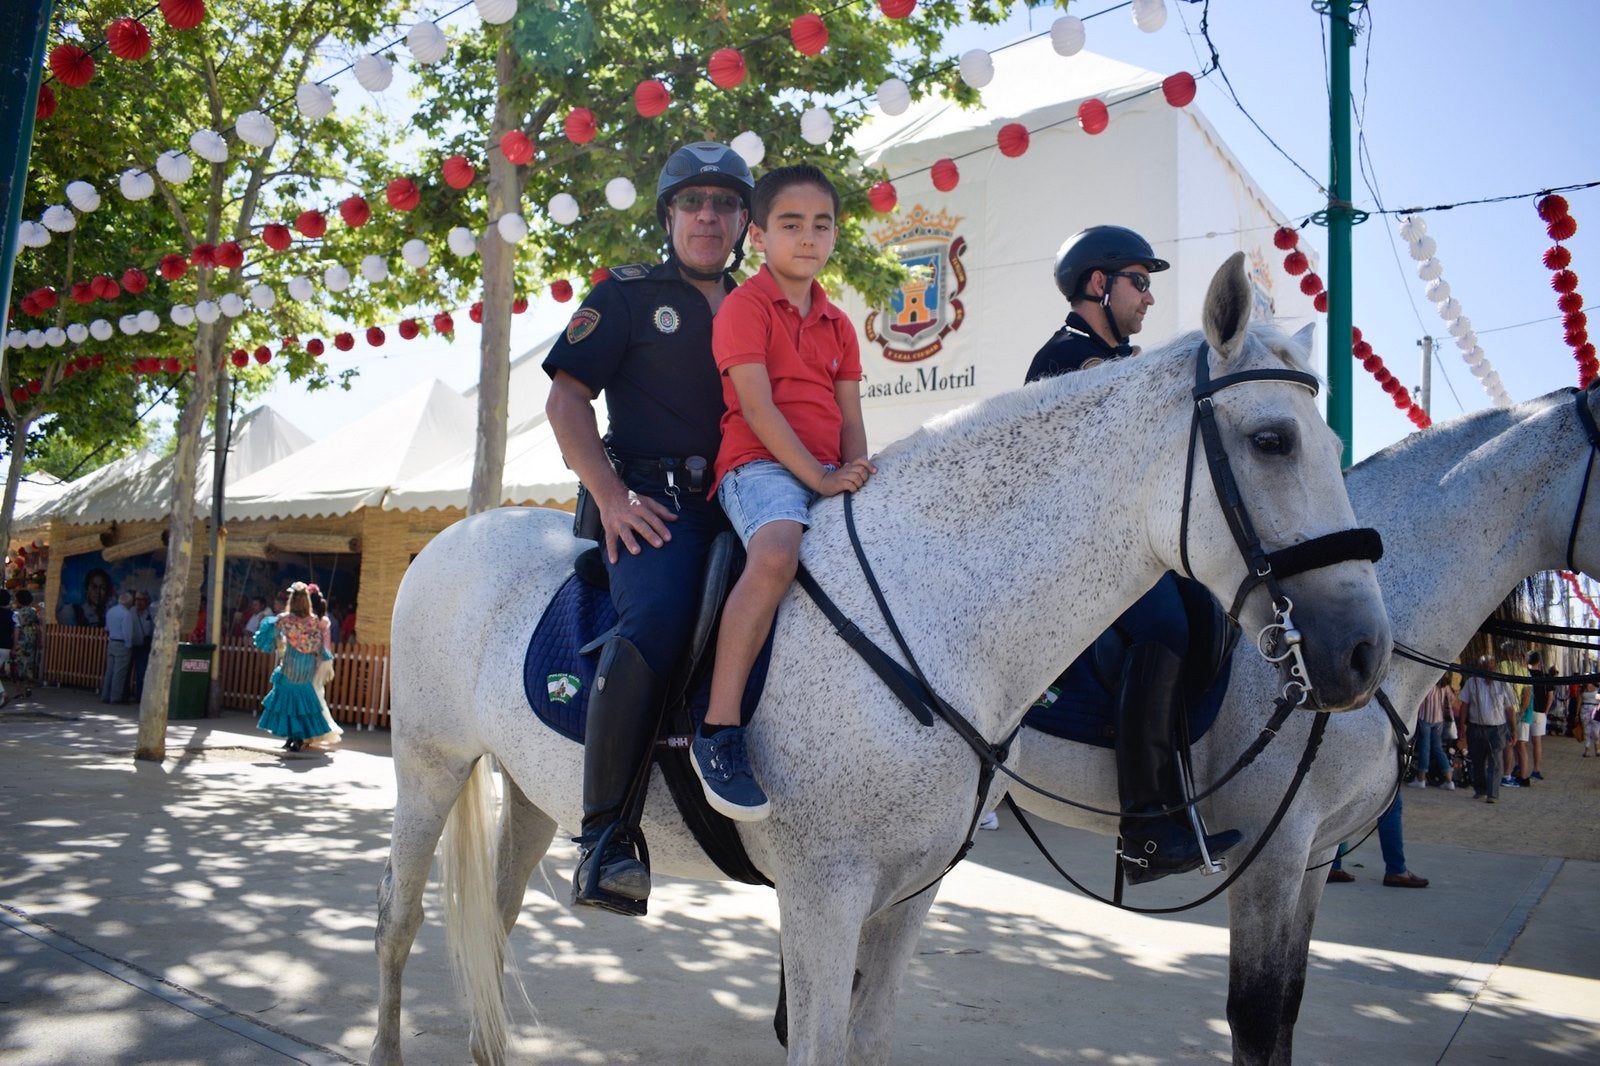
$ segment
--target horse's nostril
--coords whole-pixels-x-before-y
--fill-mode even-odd
[[[1362,641],[1357,643],[1351,652],[1350,663],[1354,676],[1360,679],[1364,683],[1373,677],[1377,669],[1379,659],[1375,645],[1369,641]]]

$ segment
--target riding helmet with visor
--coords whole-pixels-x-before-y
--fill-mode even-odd
[[[668,159],[659,177],[657,185],[656,211],[659,224],[667,229],[667,209],[670,200],[679,190],[691,186],[715,186],[729,189],[738,196],[746,215],[745,228],[741,229],[734,240],[732,260],[726,271],[709,274],[689,267],[678,259],[669,234],[668,259],[685,275],[700,280],[712,280],[732,273],[742,262],[754,181],[747,163],[740,155],[724,144],[707,141],[691,143],[675,151]]]
[[[1069,237],[1061,246],[1056,256],[1054,273],[1057,286],[1069,300],[1081,299],[1090,277],[1094,271],[1111,272],[1121,270],[1130,265],[1144,265],[1151,274],[1169,269],[1169,262],[1156,256],[1150,243],[1137,233],[1124,227],[1113,225],[1100,225],[1087,228]]]

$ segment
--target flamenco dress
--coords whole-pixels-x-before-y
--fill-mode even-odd
[[[329,721],[315,681],[323,650],[323,642],[318,619],[285,613],[262,621],[254,638],[257,647],[265,652],[281,646],[282,657],[272,676],[270,690],[263,703],[257,727],[277,737],[303,740],[330,732]]]

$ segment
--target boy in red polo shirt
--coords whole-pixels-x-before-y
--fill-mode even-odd
[[[766,261],[757,273],[726,298],[713,324],[713,353],[722,373],[725,408],[714,490],[747,549],[747,565],[727,600],[720,628],[708,714],[692,749],[694,766],[712,807],[736,821],[758,821],[769,814],[768,800],[749,768],[739,710],[750,671],[771,627],[777,606],[793,581],[810,505],[819,497],[859,490],[877,469],[869,462],[859,396],[860,356],[854,328],[815,280],[834,248],[840,200],[831,182],[814,166],[793,166],[771,170],[754,186],[749,236]]]

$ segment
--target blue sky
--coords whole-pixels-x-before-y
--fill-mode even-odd
[[[1600,37],[1600,5],[1588,0],[1543,0],[1515,8],[1482,0],[1376,0],[1365,17],[1352,59],[1352,86],[1382,207],[1428,206],[1510,195],[1600,179],[1600,114],[1593,105],[1600,82],[1592,52]],[[1209,31],[1238,99],[1294,163],[1289,162],[1246,120],[1216,75],[1202,81],[1196,103],[1276,205],[1295,221],[1324,205],[1316,183],[1326,182],[1328,169],[1325,21],[1306,0],[1213,0]],[[1577,383],[1541,253],[1551,244],[1529,198],[1423,214],[1451,287],[1514,400]],[[1355,230],[1354,321],[1403,382],[1415,386],[1419,377],[1419,339],[1427,333],[1442,339],[1433,373],[1433,413],[1440,420],[1489,405],[1418,280],[1393,216],[1374,215]],[[381,358],[357,352],[362,373],[352,392],[309,394],[284,381],[266,400],[314,436],[433,376],[462,389],[476,381],[477,335],[462,328],[453,344],[390,344]],[[1087,49],[1164,74],[1201,70],[1208,52],[1197,31],[1204,6],[1167,0],[1168,22],[1154,35],[1137,30],[1126,7],[1087,19],[1111,4],[1079,1],[1070,10],[1087,22]],[[1354,368],[1354,455],[1362,457],[1406,435],[1412,428],[1364,370]],[[1570,242],[1574,268],[1600,302],[1600,189],[1566,193],[1580,230]],[[951,56],[972,47],[995,48],[1048,28],[1060,11],[1042,7],[1018,12],[1002,27],[965,27],[946,42]],[[561,324],[572,306],[536,306],[516,321],[511,351],[520,352]],[[1357,206],[1373,210],[1379,202],[1358,173],[1352,185]],[[1313,225],[1302,236],[1325,257],[1325,233]]]

